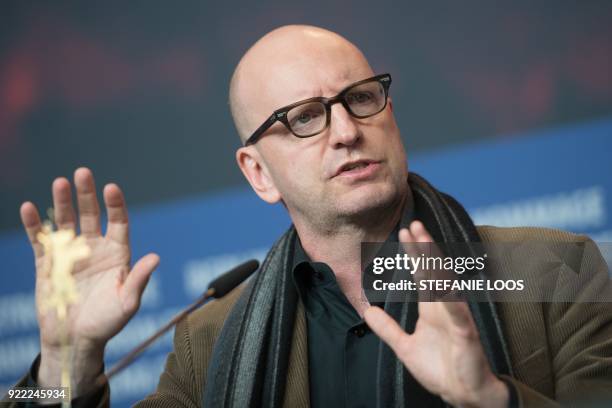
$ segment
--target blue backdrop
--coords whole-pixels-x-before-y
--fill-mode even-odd
[[[440,189],[451,194],[464,204],[478,224],[547,226],[586,233],[599,242],[612,242],[611,204],[612,184],[610,155],[612,151],[612,119],[592,123],[556,129],[484,143],[463,146],[409,157],[409,169],[421,174]],[[282,206],[268,206],[247,189],[233,189],[217,194],[189,198],[161,205],[131,208],[130,214],[134,259],[153,250],[161,255],[161,263],[147,288],[141,309],[132,321],[107,347],[107,368],[174,314],[204,291],[211,278],[244,259],[255,257],[261,259],[272,242],[288,227],[290,222]],[[34,273],[31,250],[23,232],[0,234],[0,393],[16,381],[27,369],[38,352],[38,337],[33,295]],[[113,406],[127,406],[154,390],[167,353],[171,348],[171,333],[153,347],[133,365],[112,381]]]

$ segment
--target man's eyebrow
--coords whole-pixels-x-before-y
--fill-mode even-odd
[[[350,79],[350,75],[343,75],[341,79],[340,77],[333,86],[330,86],[331,91],[327,94],[322,90],[324,89],[320,86],[313,86],[309,87],[306,83],[304,89],[296,93],[297,97],[291,102],[285,104],[282,106],[286,106],[296,102],[309,99],[315,97],[332,97],[337,95],[344,90],[349,87],[353,84],[361,80],[367,78]]]
[[[341,81],[338,81],[338,83],[342,83],[342,85],[334,86],[332,91],[327,94],[323,92],[321,87],[316,87],[317,91],[313,92],[309,92],[305,91],[300,94],[307,95],[282,106],[287,106],[293,103],[298,102],[312,98],[317,97],[325,97],[329,98],[337,95],[345,90],[354,84],[364,79],[367,79],[367,77],[356,79],[348,79],[347,80],[348,76]]]
[[[308,87],[307,84],[304,89],[301,91],[296,93],[297,97],[292,101],[294,102],[290,102],[286,105],[292,104],[291,103],[315,97],[325,96],[323,94],[322,88],[319,86],[312,86]]]

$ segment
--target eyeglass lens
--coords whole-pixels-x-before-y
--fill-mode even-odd
[[[374,115],[379,112],[384,108],[386,101],[385,91],[382,85],[379,81],[373,81],[360,84],[346,90],[343,96],[351,114],[359,118],[363,118]],[[327,126],[327,112],[325,106],[322,102],[315,101],[296,106],[287,112],[287,119],[292,131],[299,136],[310,136],[320,132]]]

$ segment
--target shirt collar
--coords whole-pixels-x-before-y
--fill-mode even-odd
[[[327,284],[331,280],[335,280],[332,269],[325,263],[312,261],[305,252],[298,236],[295,242],[293,253],[292,276],[295,285],[301,295],[304,293],[303,291],[307,284]],[[397,242],[400,225],[404,225],[404,217],[394,228],[387,238],[386,242]]]
[[[326,283],[329,278],[328,270],[333,272],[326,264],[319,262],[313,262],[305,252],[301,244],[301,241],[298,234],[294,247],[293,252],[292,277],[295,285],[301,296],[306,283],[311,282],[312,274],[304,273],[297,273],[305,266],[309,266],[311,270],[318,274],[318,283]],[[385,242],[398,242],[398,238],[399,228],[408,227],[414,218],[414,203],[412,191],[409,189],[399,222],[396,225],[387,238]]]

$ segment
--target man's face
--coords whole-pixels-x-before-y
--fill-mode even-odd
[[[297,138],[280,122],[272,126],[256,144],[246,149],[257,149],[261,164],[294,220],[312,224],[333,223],[338,219],[356,217],[399,201],[406,191],[407,168],[405,153],[390,102],[384,110],[372,117],[361,119],[352,117],[341,104],[332,105],[330,126],[321,133],[309,138]],[[250,96],[252,110],[249,116],[252,130],[259,126],[274,110],[300,100],[316,96],[333,97],[348,85],[374,75],[362,54],[352,47],[341,41],[327,45],[302,45],[299,56],[291,60],[272,63],[268,61],[261,67],[262,73],[254,78],[258,83],[251,86],[257,97]]]

